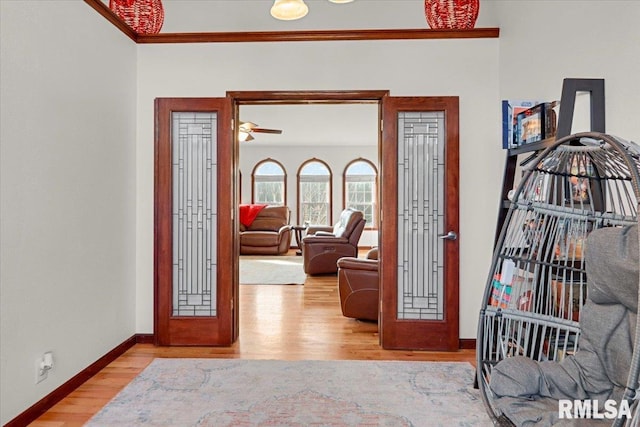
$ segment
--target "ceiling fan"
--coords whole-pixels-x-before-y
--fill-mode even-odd
[[[254,133],[260,133],[281,134],[283,130],[277,129],[261,128],[257,124],[250,122],[244,122],[240,121],[238,132],[238,137],[239,141],[250,141],[256,139],[250,134]]]

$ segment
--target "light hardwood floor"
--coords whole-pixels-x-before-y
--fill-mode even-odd
[[[409,360],[432,361],[466,361],[475,365],[475,350],[463,350],[452,352],[394,351],[381,349],[378,344],[377,325],[343,317],[340,310],[336,276],[307,277],[305,286],[253,285],[240,285],[240,338],[231,348],[193,347],[156,347],[150,344],[137,344],[35,421],[31,426],[80,426],[87,421],[105,405],[155,358],[169,357],[173,358],[186,357],[297,360]]]

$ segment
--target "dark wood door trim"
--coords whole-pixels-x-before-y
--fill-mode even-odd
[[[227,91],[226,95],[232,98],[235,104],[239,105],[252,104],[250,105],[315,104],[368,103],[380,103],[384,97],[389,95],[389,90],[362,90],[358,91]]]

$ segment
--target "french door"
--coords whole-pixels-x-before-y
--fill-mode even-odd
[[[237,335],[234,313],[235,296],[233,286],[234,269],[233,196],[233,157],[234,149],[231,125],[231,101],[227,98],[163,98],[155,100],[155,125],[154,290],[154,332],[156,345],[230,345]]]
[[[380,239],[381,298],[380,335],[382,347],[392,349],[455,350],[459,349],[459,245],[458,241],[459,221],[459,172],[458,97],[384,97],[382,101],[383,132],[381,148],[381,164],[382,174],[381,191],[382,221]]]
[[[238,162],[232,126],[234,102],[270,101],[283,103],[376,101],[381,105],[380,179],[380,276],[381,298],[379,323],[381,344],[385,348],[439,350],[456,350],[459,346],[459,257],[458,252],[459,210],[458,97],[389,97],[387,91],[361,92],[230,92],[226,98],[156,99],[155,218],[155,296],[154,331],[157,345],[230,345],[238,337],[238,297],[236,223],[236,184]]]

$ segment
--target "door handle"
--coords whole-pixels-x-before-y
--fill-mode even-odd
[[[447,240],[457,240],[457,234],[453,231],[449,231],[446,235],[442,235],[438,236],[440,239]]]

